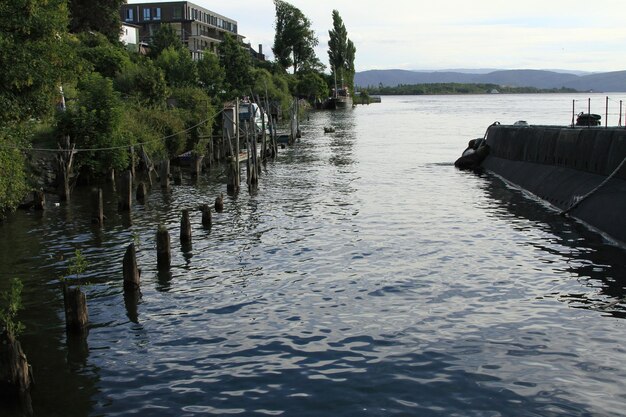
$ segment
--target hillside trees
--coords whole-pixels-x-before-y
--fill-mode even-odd
[[[125,3],[125,0],[69,0],[68,2],[70,15],[71,19],[69,23],[70,32],[75,33],[86,32],[90,31],[97,32],[104,35],[112,42],[118,42],[121,29],[121,22],[119,13],[121,5]]]
[[[75,53],[67,33],[68,17],[65,0],[14,0],[0,2],[0,74],[0,163],[2,170],[0,177],[0,212],[15,208],[28,188],[24,171],[24,156],[20,149],[27,148],[30,144],[33,121],[45,119],[53,112],[55,99],[59,93],[59,84],[73,77]]]

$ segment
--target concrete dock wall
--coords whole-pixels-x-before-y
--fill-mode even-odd
[[[529,126],[525,127],[498,125],[489,127],[487,141],[491,148],[490,154],[483,162],[483,167],[501,176],[508,181],[530,192],[561,210],[565,210],[604,181],[622,162],[626,156],[626,128],[573,128],[546,126]],[[571,216],[579,219],[623,244],[626,242],[626,163],[607,183],[570,212]]]

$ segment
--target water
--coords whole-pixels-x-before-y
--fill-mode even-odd
[[[35,416],[123,416],[135,413],[153,416],[243,415],[331,416],[396,415],[456,416],[623,416],[626,400],[622,384],[626,376],[626,318],[624,250],[574,222],[561,217],[491,175],[459,172],[452,165],[470,138],[481,137],[491,122],[511,123],[521,118],[535,124],[568,124],[571,120],[571,102],[588,96],[558,95],[494,95],[451,97],[383,97],[383,102],[342,112],[314,112],[303,124],[303,138],[264,170],[257,193],[225,198],[225,213],[214,214],[212,231],[202,230],[200,211],[192,211],[193,248],[183,253],[178,240],[180,210],[211,202],[226,187],[219,167],[195,183],[189,178],[169,194],[153,189],[145,206],[134,205],[132,218],[118,214],[111,190],[105,191],[107,223],[101,231],[90,226],[88,191],[77,190],[71,206],[52,207],[44,213],[18,213],[0,226],[0,289],[6,289],[8,277],[18,276],[25,282],[22,343],[35,372],[36,386],[32,394]],[[85,275],[73,279],[87,294],[91,325],[87,339],[66,339],[59,279],[77,247],[90,263]],[[125,247],[138,238],[138,262],[142,271],[141,299],[124,298],[121,267]],[[172,236],[173,260],[170,273],[156,272],[155,235],[158,223],[166,224]],[[603,109],[605,96],[595,95],[593,104]],[[323,126],[335,126],[336,133],[323,134]]]

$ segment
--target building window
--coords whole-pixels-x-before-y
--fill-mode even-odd
[[[143,16],[144,20],[151,20],[151,10],[152,9],[146,8],[144,9],[143,10]]]
[[[131,8],[125,10],[125,21],[133,21],[133,9]]]
[[[177,7],[173,8],[173,19],[182,19],[182,8],[180,7]]]
[[[161,20],[161,9],[159,6],[158,8],[154,8],[153,11],[154,12],[153,15],[154,15],[153,20]]]

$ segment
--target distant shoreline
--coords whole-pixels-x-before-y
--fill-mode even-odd
[[[537,94],[560,93],[578,93],[582,91],[570,88],[554,88],[544,89],[532,87],[519,87],[503,86],[495,84],[454,83],[431,83],[429,84],[419,84],[377,87],[357,87],[357,91],[365,91],[370,95],[452,95],[475,94]]]

